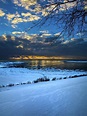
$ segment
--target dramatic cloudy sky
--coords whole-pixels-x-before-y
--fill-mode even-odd
[[[69,37],[70,38],[61,35],[61,36],[59,39],[58,36],[60,33],[62,27],[58,28],[55,24],[54,26],[54,21],[51,21],[49,26],[49,22],[50,20],[47,21],[46,24],[40,27],[41,26],[35,26],[34,28],[30,29],[30,27],[31,27],[41,20],[41,18],[44,18],[47,14],[50,9],[52,9],[53,8],[47,9],[47,12],[41,9],[40,5],[39,3],[38,5],[36,0],[0,0],[0,58],[4,58],[9,57],[20,55],[35,55],[58,56],[80,56],[87,57],[87,40],[86,33],[84,37],[81,33],[77,33],[76,35]],[[68,3],[68,7],[72,7],[75,5],[73,4],[71,4],[71,6]],[[45,1],[47,0],[43,0],[43,4],[45,4]],[[59,10],[63,10],[62,8]]]

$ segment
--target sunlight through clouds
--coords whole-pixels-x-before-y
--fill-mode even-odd
[[[15,47],[18,48],[22,48],[23,49],[24,48],[22,44],[19,45]]]
[[[20,15],[17,11],[15,14],[6,14],[7,20],[11,22],[12,27],[15,28],[15,24],[16,25],[19,23],[24,23],[38,20],[40,19],[40,17],[36,15],[32,15],[32,14],[28,12],[24,13],[23,11]],[[1,11],[1,13],[2,13],[2,12]],[[4,15],[4,14],[3,13],[3,15]],[[1,16],[2,16],[2,15],[1,14]]]
[[[39,17],[35,15],[32,15],[28,18],[22,17],[24,18],[20,17],[15,17],[12,21],[11,23],[14,24],[22,23],[23,22],[27,22],[34,21],[40,19]]]
[[[21,13],[22,16],[27,17],[31,16],[31,13],[27,12],[28,13]]]
[[[15,16],[15,14],[8,14],[6,15],[8,20],[11,21]]]
[[[5,14],[0,8],[0,17],[3,17]]]
[[[2,36],[4,41],[8,41],[7,40],[6,34],[3,34]]]
[[[74,7],[76,5],[76,1],[71,3],[67,3],[67,0],[62,1],[60,0],[59,1],[59,5],[61,1],[62,4],[58,6],[58,9],[56,9],[55,4],[53,4],[55,0],[11,0],[11,2],[7,0],[0,0],[3,1],[4,6],[6,2],[6,4],[5,8],[7,9],[1,10],[4,8],[0,9],[0,16],[2,19],[3,20],[7,22],[5,24],[9,24],[9,28],[10,27],[16,31],[16,30],[21,31],[25,31],[23,30],[27,31],[33,27],[34,25],[35,24],[42,21],[42,19],[44,19],[48,17],[46,16],[51,17],[52,15],[50,15],[50,10],[51,12],[53,8],[53,14],[54,12],[53,17],[56,13],[57,16],[59,12],[62,13],[60,12],[61,10],[63,14],[63,10],[66,10],[66,8],[68,9]],[[46,37],[44,36],[51,36],[51,34],[49,33],[44,33],[40,36]],[[50,30],[54,30],[51,26]],[[9,6],[11,5],[14,5],[12,6],[11,7],[10,9]],[[85,10],[87,6],[85,6],[84,8]],[[55,36],[57,36],[61,33],[59,33]],[[54,20],[56,20],[55,17],[54,18]],[[44,24],[44,22],[41,23]],[[58,31],[54,32],[57,33],[57,32]],[[49,4],[51,3],[52,5]],[[6,26],[8,25],[4,25]],[[49,30],[48,28],[47,30]],[[7,10],[8,9],[10,10]],[[40,30],[39,31],[40,33]]]
[[[28,22],[32,22],[40,20],[42,17],[48,16],[51,10],[54,9],[54,11],[56,10],[55,6],[56,5],[52,5],[48,7],[42,7],[42,4],[40,2],[44,3],[45,2],[47,1],[33,0],[14,0],[12,1],[14,5],[16,5],[17,10],[19,8],[24,8],[25,10],[26,11],[18,10],[14,13],[7,13],[6,15],[7,19],[11,24],[11,27],[15,29],[19,23],[24,23],[22,24],[26,23],[25,24]],[[72,4],[67,3],[64,5],[60,5],[59,8],[59,10],[58,12],[56,11],[57,14],[60,10],[61,11],[66,9],[67,6],[67,8],[74,7],[75,3],[75,2]],[[3,11],[0,11],[0,16],[4,16],[5,14]],[[48,1],[48,6],[50,2],[53,2],[51,1]],[[53,1],[54,2],[54,0]]]
[[[13,3],[19,6],[23,7],[27,10],[29,10],[29,7],[36,4],[38,2],[35,0],[13,0]]]
[[[87,56],[84,51],[87,51],[87,28],[86,30],[87,22],[87,16],[85,15],[87,10],[87,6],[86,1],[77,0],[0,0],[0,48],[2,53],[7,52],[7,48],[9,48],[8,51],[9,57],[10,55],[9,51],[11,50],[13,56],[13,51],[15,51],[14,54],[16,55],[21,53],[22,54],[34,54],[38,53],[38,55],[65,55],[70,55],[76,53],[75,55],[79,56],[79,55],[81,51],[81,55]],[[83,22],[83,28],[80,27],[81,25],[81,19]],[[82,28],[82,31],[78,29]],[[77,2],[79,3],[77,5],[76,1]],[[3,54],[0,55],[3,56]],[[86,20],[85,22],[83,21]]]
[[[22,30],[22,32],[18,31],[14,31],[11,33],[15,36],[21,37],[23,39],[32,40],[32,38],[37,37],[37,34],[33,34],[29,35],[27,32],[23,32]]]
[[[22,18],[15,18],[12,20],[12,24],[16,24],[24,21],[23,20]]]
[[[21,34],[24,32],[15,31],[11,33],[14,35],[19,34]]]

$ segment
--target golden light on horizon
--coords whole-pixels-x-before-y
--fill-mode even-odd
[[[65,59],[72,59],[72,57],[68,57],[60,56],[35,56],[32,55],[28,56],[24,56],[12,57],[9,59],[18,60],[52,60],[52,59],[56,60],[60,59],[58,60]]]

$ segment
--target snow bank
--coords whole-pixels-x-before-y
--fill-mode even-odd
[[[13,84],[20,83],[24,82],[33,81],[39,78],[43,78],[44,76],[50,79],[54,78],[57,77],[55,78],[59,78],[63,77],[62,78],[66,76],[67,77],[77,75],[83,74],[87,74],[87,73],[86,71],[74,70],[68,70],[54,69],[34,69],[20,68],[0,68],[0,85],[4,85]]]
[[[0,116],[87,116],[87,89],[86,91],[87,85],[87,77],[83,77],[81,78],[77,78],[64,80],[58,81],[54,81],[42,83],[34,84],[20,86],[16,86],[11,88],[8,88],[0,89],[1,90],[0,95]]]

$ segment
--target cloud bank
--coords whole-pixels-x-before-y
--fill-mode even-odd
[[[53,56],[57,56],[70,57],[68,56],[75,57],[85,57],[86,59],[87,55],[87,52],[86,54],[87,48],[87,41],[86,41],[83,39],[75,39],[73,38],[69,40],[65,40],[62,38],[59,39],[58,37],[54,35],[54,36],[47,37],[43,38],[42,37],[41,35],[30,35],[30,39],[28,40],[27,38],[23,38],[14,36],[6,35],[4,35],[0,37],[0,58],[7,58],[15,56],[24,55],[36,55]]]

